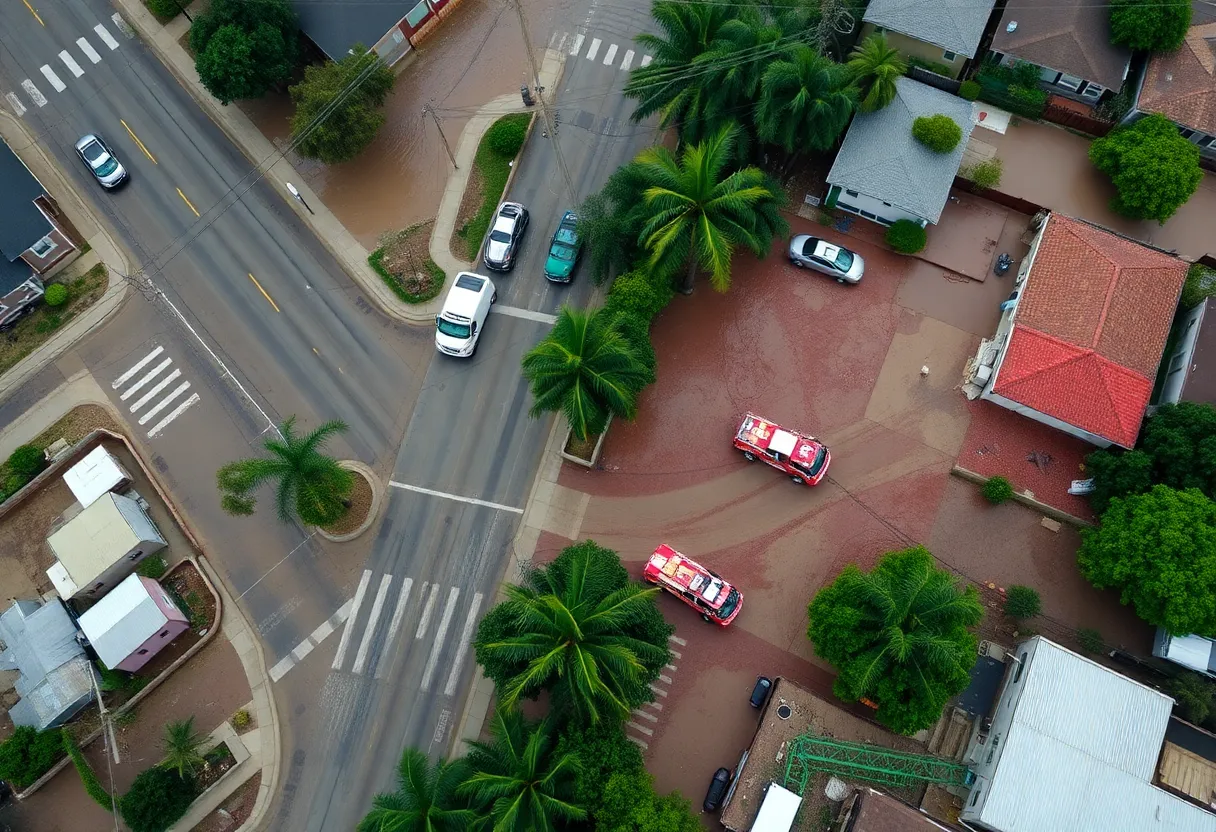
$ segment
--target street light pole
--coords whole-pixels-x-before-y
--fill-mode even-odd
[[[310,207],[298,190],[292,183],[286,181],[285,185],[290,194],[308,210],[310,214],[316,215],[314,210]]]

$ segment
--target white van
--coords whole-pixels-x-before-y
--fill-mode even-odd
[[[492,304],[496,301],[496,290],[491,280],[484,276],[467,272],[459,272],[445,300],[440,314],[436,316],[436,347],[443,354],[460,357],[470,357],[475,353],[477,344]]]

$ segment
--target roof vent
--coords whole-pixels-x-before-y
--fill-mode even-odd
[[[1017,21],[1010,21],[1005,28],[1008,33],[1012,33],[1017,30],[1018,25]]]

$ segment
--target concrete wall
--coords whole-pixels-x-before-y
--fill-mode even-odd
[[[1204,315],[1207,305],[1207,300],[1191,309],[1178,323],[1179,333],[1175,348],[1164,362],[1168,369],[1166,378],[1159,399],[1159,404],[1174,403],[1179,401],[1189,374],[1196,343],[1204,321]]]
[[[967,62],[967,56],[957,53],[951,61],[944,57],[944,50],[940,47],[891,30],[882,30],[890,46],[906,57],[914,57],[928,62],[948,66],[951,71],[948,77],[956,79],[960,76]],[[863,23],[859,38],[863,40],[880,28],[871,23]]]

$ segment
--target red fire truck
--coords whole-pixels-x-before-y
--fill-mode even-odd
[[[644,569],[643,577],[649,583],[654,584],[674,595],[699,612],[704,620],[723,626],[729,625],[739,613],[742,605],[742,593],[715,573],[663,543],[654,551]]]
[[[760,460],[790,476],[796,484],[817,485],[827,473],[831,458],[828,448],[813,437],[783,428],[770,421],[748,412],[744,418],[733,440],[734,446],[743,452],[744,457],[750,461]]]

